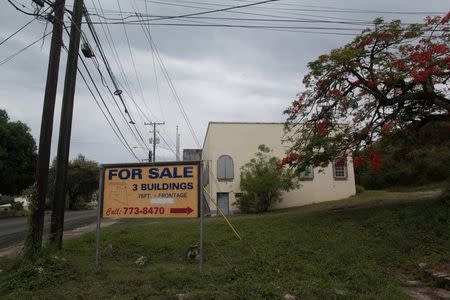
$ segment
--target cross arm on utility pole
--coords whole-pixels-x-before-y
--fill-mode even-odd
[[[153,158],[153,162],[155,162],[156,156],[156,126],[161,125],[165,125],[165,122],[148,122],[150,123],[144,122],[144,125],[153,126]]]

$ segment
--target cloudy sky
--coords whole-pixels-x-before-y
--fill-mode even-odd
[[[450,9],[450,0],[413,1],[409,0],[350,0],[342,1],[324,0],[308,1],[282,0],[255,6],[182,18],[153,20],[162,16],[177,16],[244,5],[258,1],[214,0],[119,0],[84,0],[93,22],[104,21],[95,15],[105,16],[110,24],[93,24],[118,84],[123,91],[124,99],[145,145],[134,130],[121,115],[123,109],[117,98],[109,94],[107,88],[114,90],[87,25],[83,23],[82,28],[98,59],[103,78],[99,74],[93,59],[84,59],[94,80],[129,145],[140,159],[146,158],[150,127],[143,125],[145,121],[166,122],[158,130],[168,144],[162,141],[157,151],[157,160],[174,160],[176,125],[181,133],[181,148],[198,148],[197,144],[182,114],[165,75],[168,75],[198,140],[202,144],[209,121],[280,122],[284,120],[282,112],[301,88],[301,79],[307,71],[307,63],[318,56],[351,41],[353,34],[368,26],[362,22],[373,20],[378,15],[388,20],[400,19],[404,22],[419,22],[429,13],[444,13]],[[50,31],[52,27],[41,20],[35,20],[18,34],[0,46],[0,108],[6,109],[12,120],[20,120],[28,124],[34,137],[38,140],[51,34],[5,63],[6,59]],[[120,142],[97,106],[83,81],[78,75],[71,141],[71,158],[80,153],[99,162],[131,162],[136,160]],[[33,18],[14,9],[7,1],[2,0],[0,14],[0,42]],[[66,56],[66,50],[62,54],[53,133],[52,156],[56,153]],[[135,17],[127,17],[137,12],[147,15],[149,27],[140,24]],[[167,73],[163,70],[156,54],[148,44],[148,29]],[[28,11],[33,8],[30,0],[13,0],[16,4]],[[256,28],[222,27],[223,25],[244,26],[268,26],[272,28]],[[71,10],[73,1],[66,0],[66,7]],[[116,20],[127,16],[126,23]],[[65,33],[64,40],[68,46],[68,38]]]

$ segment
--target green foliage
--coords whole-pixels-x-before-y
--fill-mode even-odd
[[[5,110],[0,109],[0,194],[13,195],[19,195],[23,189],[29,186],[33,183],[35,174],[36,158],[37,158],[35,141],[30,133],[29,127],[20,121],[14,122],[9,121],[9,116]]]
[[[299,299],[411,299],[401,290],[404,280],[425,280],[417,271],[417,264],[421,262],[433,263],[450,257],[450,226],[439,201],[432,200],[407,202],[416,197],[414,193],[392,193],[378,191],[363,193],[351,199],[318,204],[257,215],[230,216],[230,220],[257,251],[260,257],[256,257],[247,246],[236,239],[221,219],[208,217],[205,221],[206,232],[205,247],[206,262],[204,275],[199,273],[197,264],[180,259],[188,247],[198,242],[198,220],[160,220],[156,222],[122,223],[102,229],[101,238],[101,251],[109,244],[113,244],[113,256],[101,256],[101,267],[94,268],[95,233],[91,232],[73,240],[66,241],[63,250],[57,253],[59,259],[47,255],[33,265],[21,259],[14,262],[0,260],[0,294],[2,299],[158,299],[176,299],[176,293],[188,294],[189,299],[283,299],[285,294],[293,294]],[[149,264],[138,268],[133,262],[142,255],[149,257]],[[405,198],[398,199],[398,194]]]
[[[83,155],[79,154],[76,158],[70,161],[68,166],[67,185],[67,200],[69,209],[74,210],[82,208],[84,203],[89,201],[93,193],[98,189],[99,167],[97,162],[86,159]],[[56,176],[55,172],[56,168],[56,157],[51,166],[49,173],[49,196],[50,200],[53,199],[55,178]]]
[[[426,125],[417,132],[408,131],[396,132],[385,137],[365,152],[377,151],[381,156],[380,170],[373,171],[368,162],[356,168],[356,182],[368,189],[380,189],[395,186],[410,186],[443,181],[450,177],[450,122],[434,122]]]
[[[254,159],[252,159],[241,168],[240,183],[242,194],[236,201],[236,206],[244,213],[251,213],[264,212],[269,210],[273,203],[283,200],[281,199],[282,192],[292,190],[298,186],[297,182],[292,171],[287,169],[277,170],[277,164],[280,160],[274,156],[270,156],[271,150],[264,145],[260,145]]]
[[[34,225],[32,221],[37,213],[38,202],[37,195],[37,189],[34,185],[24,190],[22,196],[28,200],[28,209],[29,213],[27,221],[27,235],[25,240],[23,253],[25,258],[30,259],[34,259],[39,252],[40,248],[39,249],[38,245],[33,244],[32,235],[32,229]]]
[[[0,284],[0,290],[4,293],[19,291],[31,291],[51,287],[57,287],[58,283],[64,280],[74,279],[75,275],[73,266],[68,263],[66,259],[53,255],[46,251],[43,251],[32,261],[26,259],[22,259],[10,262],[7,266],[8,269],[2,271],[6,273],[6,274]]]

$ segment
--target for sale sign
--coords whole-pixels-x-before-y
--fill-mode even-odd
[[[198,217],[199,189],[199,184],[200,164],[196,162],[175,162],[177,163],[153,164],[142,164],[130,165],[132,164],[103,165],[101,170],[103,178],[102,191],[102,205],[101,209],[103,218],[193,218]]]

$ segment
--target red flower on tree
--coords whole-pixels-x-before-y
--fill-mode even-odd
[[[435,16],[427,18],[422,24],[406,25],[396,21],[386,23],[380,18],[374,20],[376,27],[364,31],[349,43],[322,56],[309,64],[308,84],[304,87],[305,100],[302,104],[301,109],[292,114],[287,110],[286,128],[292,141],[291,151],[303,154],[292,164],[301,165],[311,161],[320,165],[331,162],[335,153],[327,150],[342,149],[343,152],[366,153],[365,157],[355,158],[354,162],[357,166],[367,161],[374,171],[379,170],[382,159],[379,153],[372,153],[371,145],[392,130],[408,130],[418,126],[423,126],[423,122],[414,122],[418,120],[426,120],[429,115],[448,120],[450,90],[449,86],[450,64],[450,12],[443,17]],[[336,124],[348,124],[347,131]],[[293,103],[291,109],[297,107],[298,103]],[[334,134],[329,134],[332,129]]]
[[[338,89],[335,88],[330,90],[329,89],[328,94],[329,96],[339,98],[343,98],[346,96]]]
[[[434,51],[437,53],[446,53],[449,49],[449,47],[447,45],[443,44],[438,44],[434,46]]]
[[[278,162],[276,167],[279,171],[286,165],[293,165],[293,164],[300,156],[300,154],[296,152],[292,152],[290,153],[280,161]]]
[[[329,56],[327,55],[322,55],[320,56],[319,57],[319,61],[323,62],[329,59]]]
[[[355,46],[358,49],[364,48],[366,46],[372,43],[373,41],[373,39],[371,38],[366,38],[362,40]]]
[[[377,152],[372,152],[371,156],[370,157],[371,170],[375,172],[379,170],[381,163],[381,155]]]
[[[354,167],[357,168],[360,166],[366,161],[366,157],[364,156],[357,156],[356,158],[355,156],[354,163]]]
[[[395,126],[391,123],[386,123],[388,124],[384,124],[381,129],[381,133],[384,134],[389,133],[394,127]]]
[[[392,64],[393,67],[398,69],[401,70],[405,70],[405,62],[402,60],[396,60],[398,61],[394,61]]]
[[[324,135],[328,133],[328,128],[331,123],[332,122],[328,119],[325,119],[318,121],[316,125],[316,129],[318,134],[320,135]]]

